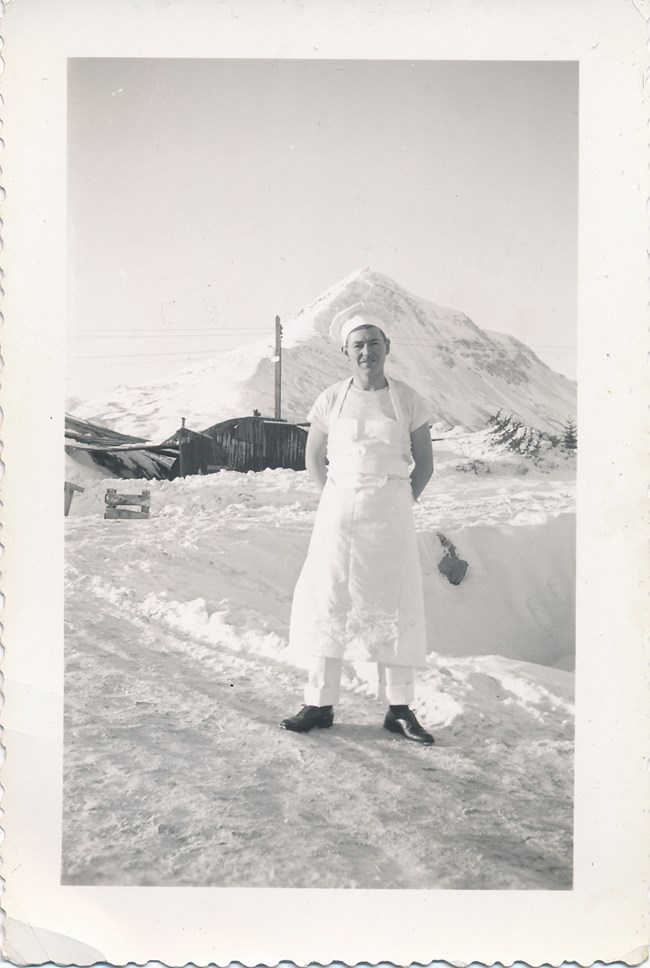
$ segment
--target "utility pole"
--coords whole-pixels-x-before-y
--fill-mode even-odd
[[[275,366],[275,420],[281,420],[281,381],[282,327],[279,316],[275,316],[275,354],[274,358]]]

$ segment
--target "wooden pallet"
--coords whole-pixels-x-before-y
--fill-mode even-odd
[[[139,494],[126,494],[118,493],[116,489],[108,489],[104,499],[107,506],[104,515],[104,519],[148,519],[150,512],[150,490],[144,490]]]

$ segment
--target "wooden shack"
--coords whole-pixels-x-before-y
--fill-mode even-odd
[[[106,427],[65,414],[65,452],[74,460],[82,464],[90,462],[105,471],[107,476],[113,476],[122,479],[167,479],[170,468],[179,454],[176,446],[165,443],[160,444],[130,435],[123,434]]]
[[[298,470],[305,470],[305,448],[307,433],[307,426],[300,425],[258,416],[248,416],[221,421],[202,432],[212,438],[219,446],[225,457],[229,469],[243,472],[263,470],[267,468],[284,468]]]
[[[229,467],[226,455],[216,440],[206,433],[195,432],[183,426],[176,433],[170,441],[178,447],[178,456],[169,470],[169,480],[194,475],[203,475],[213,473]]]
[[[104,427],[66,415],[65,440],[66,452],[78,461],[90,460],[109,474],[119,478],[171,479],[193,475],[211,474],[225,468],[242,472],[263,470],[267,468],[305,469],[305,448],[308,426],[258,416],[248,416],[222,421],[199,433],[183,426],[166,440],[155,442],[119,433]]]

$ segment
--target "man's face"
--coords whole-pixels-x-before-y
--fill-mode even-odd
[[[390,343],[381,330],[375,326],[370,325],[357,328],[348,335],[344,353],[350,360],[355,371],[366,376],[372,376],[383,373],[384,363],[389,351]]]

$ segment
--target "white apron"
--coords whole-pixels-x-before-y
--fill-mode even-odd
[[[388,384],[396,419],[352,419],[339,416],[352,379],[343,384],[330,418],[327,450],[329,462],[328,478],[320,500],[306,561],[294,590],[288,647],[294,654],[379,662],[391,665],[420,666],[425,665],[425,630],[421,571],[414,524],[410,480],[411,449],[409,428],[397,393],[389,379]]]

